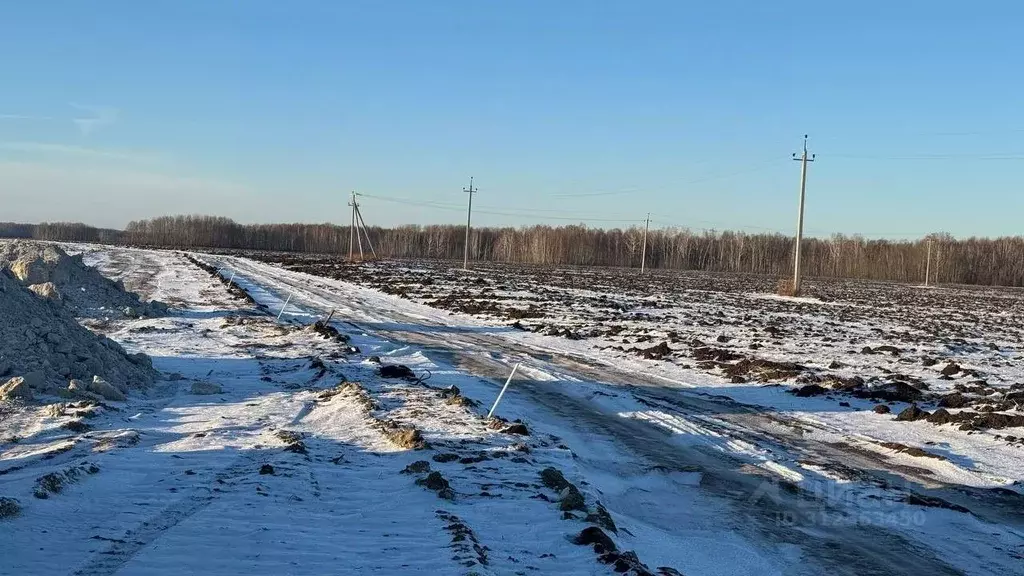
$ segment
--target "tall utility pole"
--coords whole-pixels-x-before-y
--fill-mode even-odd
[[[464,256],[464,270],[468,270],[468,262],[470,242],[470,237],[471,215],[473,194],[478,191],[473,188],[473,177],[471,177],[469,188],[463,190],[469,194],[469,199],[465,239]]]
[[[929,237],[927,245],[927,255],[926,266],[925,283],[924,281],[925,287],[929,285],[930,270],[930,266],[932,250],[932,239]]]
[[[351,196],[351,200],[348,205],[352,208],[351,213],[350,239],[349,260],[350,262],[354,261],[354,251],[356,238],[357,214],[357,209],[356,192],[352,191]],[[362,252],[361,247],[361,239],[360,242],[360,252]]]
[[[814,161],[815,155],[808,157],[807,142],[808,136],[806,134],[804,138],[802,155],[798,158],[794,152],[793,159],[801,162],[801,176],[797,230],[794,263],[794,274],[792,290],[793,295],[799,295],[801,287],[801,250],[803,231],[805,197],[807,170],[807,164]]]
[[[645,260],[646,254],[647,238],[649,229],[650,219],[650,213],[648,213],[645,222],[645,229],[643,237],[642,250],[641,270],[641,274],[644,274],[645,268]]]

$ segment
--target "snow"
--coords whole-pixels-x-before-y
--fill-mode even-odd
[[[1017,451],[982,434],[969,436],[929,425],[897,426],[855,399],[847,410],[824,398],[796,399],[777,387],[726,385],[713,375],[636,358],[621,358],[586,343],[521,332],[488,321],[436,309],[348,283],[298,273],[241,258],[196,255],[231,276],[271,312],[268,316],[228,296],[224,286],[176,253],[80,245],[72,247],[109,276],[176,307],[169,317],[123,322],[109,336],[129,350],[149,353],[164,378],[123,405],[83,420],[93,429],[80,434],[61,428],[71,416],[48,416],[43,405],[0,414],[0,496],[16,497],[24,508],[18,518],[0,520],[0,540],[6,544],[0,574],[323,574],[327,573],[434,574],[611,574],[588,547],[569,542],[587,523],[563,519],[552,494],[540,485],[538,471],[555,466],[585,494],[588,507],[601,501],[620,528],[613,540],[651,567],[672,566],[685,574],[750,575],[839,573],[884,567],[893,573],[951,573],[1018,574],[1024,542],[1018,515],[992,506],[972,514],[903,504],[907,490],[924,491],[918,472],[884,487],[863,470],[889,462],[928,472],[939,495],[947,484],[980,489],[1007,486],[1024,477]],[[782,481],[799,486],[798,514],[826,512],[834,522],[796,520],[794,525],[774,525],[759,515],[755,489]],[[525,421],[529,437],[495,432],[483,418],[515,362],[524,362],[497,410],[500,417]],[[44,500],[32,496],[37,477],[86,462],[98,467]],[[417,426],[432,449],[404,450],[381,435],[374,418]],[[400,472],[419,459],[444,475],[456,493],[451,502],[414,483],[420,475]],[[334,309],[333,326],[347,334],[359,354],[303,328]],[[345,380],[358,382],[378,406],[370,413],[344,393],[324,400],[319,394]],[[426,384],[380,379],[370,357],[409,366]],[[478,556],[466,540],[454,542],[449,515],[459,518],[486,550],[488,564],[465,565]],[[914,458],[879,446],[885,440],[926,447],[949,460]],[[448,404],[440,391],[452,385],[479,404],[474,409]],[[222,385],[223,394],[190,395],[193,381]],[[301,438],[306,454],[289,451],[282,430]],[[436,462],[431,456],[449,452],[478,461]],[[841,443],[878,455],[879,461],[845,451]],[[824,543],[837,543],[854,554],[846,558]]]

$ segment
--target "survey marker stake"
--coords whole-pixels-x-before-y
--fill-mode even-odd
[[[332,308],[328,316],[322,322],[325,326],[329,324],[334,315],[336,310]]]
[[[520,365],[518,362],[514,367],[507,380],[500,392],[488,414],[486,418],[491,418],[493,414],[504,394],[516,372]]]
[[[291,299],[293,292],[289,292],[289,294],[277,317],[277,320],[280,320],[281,317]]]

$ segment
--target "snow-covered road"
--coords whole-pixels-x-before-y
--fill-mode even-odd
[[[354,327],[392,341],[413,344],[431,359],[442,359],[468,372],[499,382],[514,362],[526,361],[526,370],[515,388],[522,401],[514,414],[535,421],[541,417],[555,428],[575,435],[581,443],[572,446],[591,475],[599,476],[602,470],[629,468],[700,472],[700,494],[714,500],[726,513],[716,519],[717,529],[741,535],[785,566],[783,550],[795,545],[801,563],[816,563],[819,570],[855,573],[987,571],[996,563],[1009,568],[1018,564],[1013,551],[1020,551],[1022,519],[1016,494],[1005,499],[984,487],[996,485],[977,472],[946,463],[902,463],[880,455],[880,442],[868,436],[855,436],[813,415],[797,419],[780,411],[767,411],[722,395],[720,389],[701,389],[698,381],[683,382],[644,370],[623,370],[564,340],[524,333],[420,305],[376,291],[237,258],[210,257],[227,270],[243,277],[258,298],[277,310],[290,293],[293,308],[285,311],[296,319],[334,309]],[[969,508],[972,514],[905,504],[918,496]],[[661,508],[649,520],[670,532],[680,526],[679,517],[665,525]],[[626,503],[615,512],[649,522],[640,511]],[[586,450],[588,444],[602,445],[599,450]]]

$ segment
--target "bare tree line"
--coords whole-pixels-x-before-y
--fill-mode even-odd
[[[992,285],[1024,286],[1024,236],[956,239],[945,233],[918,240],[870,240],[856,235],[804,239],[804,273],[809,276],[852,278],[922,283],[925,273],[929,239],[932,243],[932,282]],[[188,249],[213,248],[348,254],[349,227],[326,224],[239,224],[227,218],[208,216],[169,216],[131,222],[123,231],[98,229],[75,223],[47,223],[35,225],[0,223],[0,236],[38,238],[47,240],[103,242]],[[473,229],[470,242],[470,259],[516,263],[634,267],[639,266],[643,232],[642,228],[612,229],[590,228],[582,225],[481,228]],[[794,238],[777,233],[699,232],[676,228],[650,231],[647,243],[647,266],[656,268],[748,273],[781,276],[790,274]],[[393,228],[370,227],[368,231],[379,254],[385,257],[461,259],[465,227],[454,225],[406,225]]]

